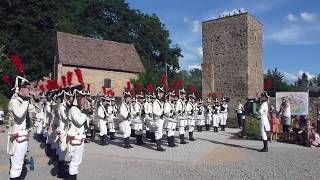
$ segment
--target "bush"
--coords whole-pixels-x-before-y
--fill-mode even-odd
[[[8,114],[7,115],[8,111],[8,102],[9,102],[8,98],[0,93],[0,105],[4,111],[5,115],[5,121],[6,123],[6,118]]]
[[[260,134],[259,121],[258,119],[253,117],[247,116],[246,119],[246,135],[249,139],[260,140],[261,138]]]

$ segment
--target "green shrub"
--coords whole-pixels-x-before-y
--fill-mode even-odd
[[[5,114],[5,123],[7,120],[7,118],[6,118],[8,114],[7,115],[8,111],[8,100],[9,102],[8,98],[0,93],[0,105],[3,109]]]
[[[259,121],[257,118],[251,117],[246,117],[246,134],[247,138],[251,139],[260,140],[261,138],[260,134]]]

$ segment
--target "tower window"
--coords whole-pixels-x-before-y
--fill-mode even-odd
[[[111,79],[104,79],[104,87],[109,88],[111,88]]]

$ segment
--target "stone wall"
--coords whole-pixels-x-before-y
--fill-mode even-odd
[[[217,92],[223,92],[227,97],[239,99],[240,98],[254,97],[262,92],[263,82],[263,62],[262,55],[263,51],[262,42],[263,34],[262,29],[262,25],[247,13],[244,13],[236,15],[217,19],[208,21],[202,23],[202,31],[203,37],[202,41],[203,45],[203,76],[208,77],[203,79],[203,96],[206,96],[210,91]],[[213,73],[211,70],[209,64],[211,64],[213,68]],[[211,85],[208,85],[208,78]],[[209,79],[213,77],[213,82]],[[209,89],[210,86],[213,90]]]
[[[126,83],[131,80],[129,79],[133,79],[137,78],[137,74],[133,73],[121,72],[112,71],[100,70],[94,69],[80,68],[82,72],[85,83],[89,83],[93,95],[95,95],[100,92],[102,92],[102,87],[104,84],[104,79],[111,79],[111,88],[115,91],[115,95],[118,96],[122,96],[123,91],[126,86]],[[66,75],[67,72],[70,71],[74,72],[75,67],[62,66],[62,64],[58,64],[58,69],[57,76],[59,79],[62,75]],[[76,77],[74,73],[73,78],[73,82],[78,82],[77,78]]]

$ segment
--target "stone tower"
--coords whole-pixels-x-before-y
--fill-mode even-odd
[[[202,23],[203,61],[202,67],[203,71],[202,79],[203,97],[207,97],[210,92],[224,93],[226,97],[229,97],[233,99],[241,98],[242,99],[255,97],[262,92],[263,88],[263,25],[248,13],[242,13],[231,16],[224,17],[212,20],[206,21]]]

